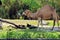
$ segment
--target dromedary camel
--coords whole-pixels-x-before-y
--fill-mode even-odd
[[[52,18],[53,20],[53,24],[52,31],[55,25],[55,22],[57,22],[59,28],[59,20],[58,22],[59,17],[58,14],[57,14],[55,9],[49,5],[46,5],[44,6],[40,9],[36,11],[38,12],[34,13],[33,14],[30,10],[26,10],[21,14],[24,16],[25,16],[30,19],[38,19],[38,27],[39,27],[40,19],[41,21],[41,26],[44,26],[42,24],[42,20],[47,19],[48,19]],[[39,28],[37,29],[39,30]]]

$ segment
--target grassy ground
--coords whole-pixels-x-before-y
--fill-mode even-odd
[[[15,19],[15,20],[4,19],[4,20],[14,23],[18,25],[27,25],[27,23],[33,25],[37,26],[38,22],[37,20],[19,20]],[[5,23],[1,23],[3,24],[3,28],[4,30],[7,29],[8,26],[12,24]],[[53,21],[51,20],[47,20],[45,21],[50,23],[46,26],[52,27],[53,23]],[[56,25],[57,27],[57,24]]]
[[[24,24],[22,25],[27,25],[27,23],[33,25],[37,26],[38,22],[37,20],[20,20],[14,19],[16,20],[5,20],[13,23],[14,23],[18,25],[20,24],[20,25]],[[44,21],[49,22],[48,26],[52,26],[53,24],[53,20],[46,20]],[[60,25],[60,20],[59,23]],[[6,25],[6,24],[5,23],[5,25]],[[56,25],[57,27],[57,24]]]
[[[54,31],[41,30],[37,31],[36,29],[16,29],[9,27],[9,24],[5,23],[3,23],[3,30],[0,30],[0,38],[60,38],[60,32]],[[38,21],[37,23],[37,20],[8,20],[4,19],[4,20],[15,23],[15,24],[19,25],[20,24],[21,25],[22,24],[26,25],[28,23],[32,25],[37,25]],[[47,25],[52,26],[53,21],[51,20],[45,20],[50,23]],[[8,30],[11,29],[10,31]],[[56,24],[56,26],[57,26],[57,25]]]
[[[49,31],[44,31],[42,30],[38,31],[35,29],[22,29],[24,30],[20,29],[11,29],[10,31],[8,30],[4,30],[0,32],[0,38],[17,38],[15,39],[20,38],[18,39],[23,38],[60,38],[60,32],[55,31],[47,32]]]

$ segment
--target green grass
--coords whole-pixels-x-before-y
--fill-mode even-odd
[[[37,31],[36,29],[23,29],[25,30],[21,29],[15,29],[8,26],[6,26],[10,24],[6,24],[4,25],[3,26],[3,30],[0,30],[0,38],[60,38],[60,32],[54,31],[41,30]],[[18,19],[14,20],[9,20],[9,19],[6,21],[12,22],[18,25],[18,24],[22,24],[26,25],[28,23],[32,25],[37,25],[38,21],[37,23],[37,20],[16,20]],[[53,21],[51,20],[45,20],[50,23],[48,25],[52,26]],[[11,29],[11,31],[8,30]]]
[[[4,31],[0,30],[0,39],[5,38],[7,38],[7,31]]]
[[[44,31],[42,30],[38,31],[34,29],[24,29],[26,30],[18,29],[13,29],[10,31],[6,30],[5,32],[4,30],[0,32],[0,36],[1,34],[0,38],[14,38],[18,39],[23,38],[60,38],[60,32],[55,31],[47,32],[49,31]]]
[[[49,22],[48,26],[52,26],[53,24],[53,20],[47,20],[45,21]],[[55,25],[56,26],[58,26],[56,22]],[[60,26],[60,22],[59,20],[59,24]]]

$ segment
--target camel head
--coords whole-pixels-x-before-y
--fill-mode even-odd
[[[30,10],[26,10],[21,14],[25,16],[26,16],[30,14],[32,12]]]
[[[26,17],[29,18],[29,17],[32,12],[30,10],[26,10],[22,13],[22,17]]]

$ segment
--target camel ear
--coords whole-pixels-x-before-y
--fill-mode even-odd
[[[1,0],[0,1],[0,5],[2,5],[2,4]]]

